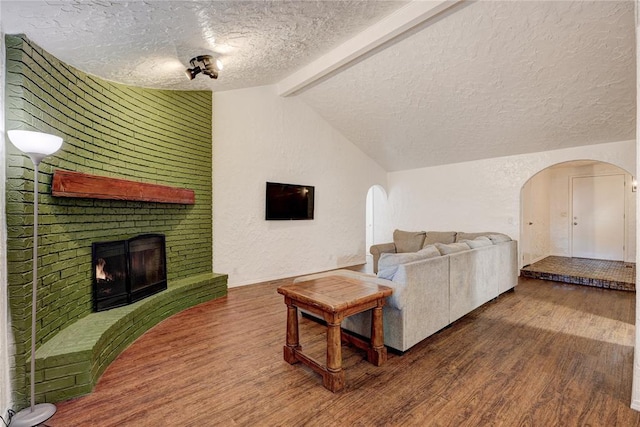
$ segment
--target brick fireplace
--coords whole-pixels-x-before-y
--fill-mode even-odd
[[[204,91],[170,91],[129,87],[102,80],[84,73],[60,61],[23,36],[6,36],[6,129],[30,129],[56,134],[64,138],[62,150],[42,162],[40,178],[39,255],[40,269],[37,340],[39,348],[93,312],[92,289],[92,244],[96,242],[128,239],[136,235],[163,234],[166,240],[166,272],[168,284],[204,280],[213,283],[212,254],[212,93]],[[27,379],[30,332],[30,299],[25,297],[31,281],[31,226],[33,171],[28,159],[7,144],[7,166],[8,290],[15,346],[14,399],[18,406],[27,402]],[[193,190],[195,198],[194,204],[139,200],[95,199],[84,197],[55,197],[51,190],[53,172],[58,169]],[[87,391],[81,384],[89,374],[81,371],[59,380],[54,371],[40,373],[50,380],[45,386],[36,386],[37,401],[53,401],[74,396],[74,390]],[[226,281],[218,291],[226,293]]]

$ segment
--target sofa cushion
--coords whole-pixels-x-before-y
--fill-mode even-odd
[[[472,240],[465,240],[462,242],[468,244],[471,249],[473,249],[486,246],[492,246],[493,242],[488,238],[484,236],[480,236]]]
[[[512,240],[508,235],[500,233],[495,233],[487,236],[492,242],[494,244],[505,242],[508,242]]]
[[[410,253],[382,253],[378,263],[378,277],[390,280],[392,279],[400,264],[404,264],[430,258],[441,256],[440,251],[435,246],[431,245],[416,252]]]
[[[443,255],[447,255],[458,252],[466,251],[471,249],[467,243],[458,242],[460,243],[452,243],[448,244],[436,243],[435,245],[439,251]]]
[[[456,242],[462,242],[466,240],[473,240],[477,238],[478,237],[484,236],[485,237],[491,234],[498,234],[494,232],[480,232],[470,233],[462,232],[458,232],[456,236]]]
[[[396,229],[393,234],[393,240],[396,247],[396,253],[418,252],[423,246],[426,234],[424,231],[414,232],[398,230]]]
[[[431,245],[437,243],[449,244],[455,242],[457,232],[453,231],[428,231],[424,242],[424,246]]]

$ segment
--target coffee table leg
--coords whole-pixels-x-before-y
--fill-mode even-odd
[[[372,309],[371,336],[371,343],[368,351],[367,358],[369,362],[376,366],[381,366],[387,359],[387,350],[384,345],[383,322],[383,317],[382,304]]]
[[[344,387],[344,372],[342,368],[341,341],[341,332],[340,323],[327,323],[327,355],[326,372],[323,376],[323,385],[333,392],[341,391]]]
[[[290,301],[286,301],[287,307],[287,321],[286,344],[283,349],[284,360],[290,364],[294,364],[298,362],[296,355],[296,350],[301,350],[301,346],[299,344],[298,319],[297,307],[294,306]]]

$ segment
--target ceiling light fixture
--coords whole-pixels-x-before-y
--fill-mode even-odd
[[[220,71],[222,70],[223,66],[222,62],[218,59],[216,59],[209,55],[202,55],[191,59],[190,64],[192,68],[188,68],[185,72],[189,80],[193,80],[197,74],[202,73],[208,76],[213,79],[217,79]]]

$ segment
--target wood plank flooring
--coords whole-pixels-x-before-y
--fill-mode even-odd
[[[58,413],[46,424],[53,427],[92,426],[498,426],[640,426],[640,413],[630,409],[636,294],[523,278],[515,292],[509,292],[473,312],[401,355],[390,353],[386,364],[378,368],[366,362],[364,353],[346,346],[343,350],[346,384],[344,392],[333,394],[322,386],[321,377],[302,365],[290,365],[283,361],[282,350],[285,340],[286,307],[276,288],[290,279],[231,289],[227,297],[199,305],[169,318],[139,338],[106,370],[93,394],[58,404]],[[324,361],[325,328],[303,317],[300,321],[301,345],[313,356]]]

